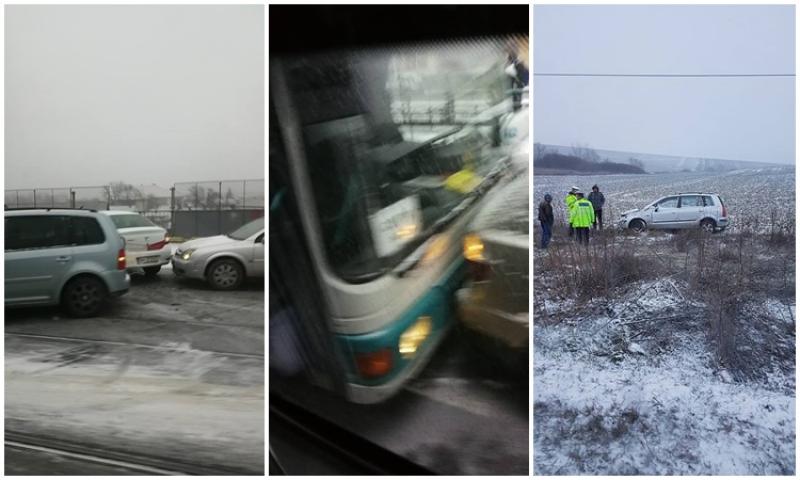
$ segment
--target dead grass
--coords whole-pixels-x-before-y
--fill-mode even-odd
[[[668,277],[681,280],[686,286],[688,299],[705,304],[706,333],[718,367],[744,371],[753,360],[751,353],[740,355],[749,339],[743,338],[752,328],[752,312],[745,311],[744,306],[768,298],[794,298],[794,230],[775,217],[772,221],[774,228],[767,233],[741,227],[734,231],[713,234],[699,230],[682,231],[675,233],[649,232],[644,236],[632,236],[610,229],[600,232],[594,232],[589,245],[585,247],[558,235],[545,254],[538,255],[535,262],[536,290],[544,284],[549,288],[548,295],[574,299],[578,302],[597,301],[611,302],[625,292],[628,285]]]

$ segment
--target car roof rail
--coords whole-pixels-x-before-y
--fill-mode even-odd
[[[97,213],[97,209],[91,209],[80,207],[81,208],[63,207],[5,207],[4,210],[7,211],[39,210],[49,211],[54,210],[66,210],[85,211]]]

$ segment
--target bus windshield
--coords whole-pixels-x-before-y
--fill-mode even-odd
[[[342,278],[351,282],[368,281],[397,266],[444,223],[454,217],[506,154],[502,146],[500,125],[512,109],[504,76],[504,43],[487,41],[451,50],[407,48],[365,53],[359,52],[296,60],[288,68],[289,87],[300,118],[308,175],[328,264]]]

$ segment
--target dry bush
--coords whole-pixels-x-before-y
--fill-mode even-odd
[[[768,298],[794,298],[794,227],[783,226],[778,218],[770,219],[771,229],[764,229],[764,223],[750,222],[721,233],[710,233],[699,230],[684,230],[671,235],[662,242],[643,242],[636,236],[625,235],[612,229],[593,233],[589,247],[566,240],[563,231],[556,230],[556,242],[552,243],[548,253],[537,260],[538,274],[546,274],[548,288],[561,298],[614,300],[629,285],[648,280],[668,277],[685,281],[687,298],[705,303],[705,329],[717,363],[734,371],[741,370],[753,359],[738,353],[739,343],[747,344],[753,327],[744,307]],[[662,233],[650,232],[647,236],[656,238]]]
[[[579,244],[573,241],[553,243],[543,261],[543,267],[550,275],[552,285],[561,291],[562,295],[583,299],[603,297],[610,300],[618,288],[628,284],[655,277],[658,272],[658,266],[652,258],[638,254],[635,244],[612,229],[593,232],[589,246]]]

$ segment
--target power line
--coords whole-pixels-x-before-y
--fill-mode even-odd
[[[741,74],[661,74],[657,73],[635,74],[601,73],[538,73],[534,72],[533,76],[562,77],[641,77],[664,78],[706,78],[751,77],[795,77],[795,74],[783,73],[763,73]]]

